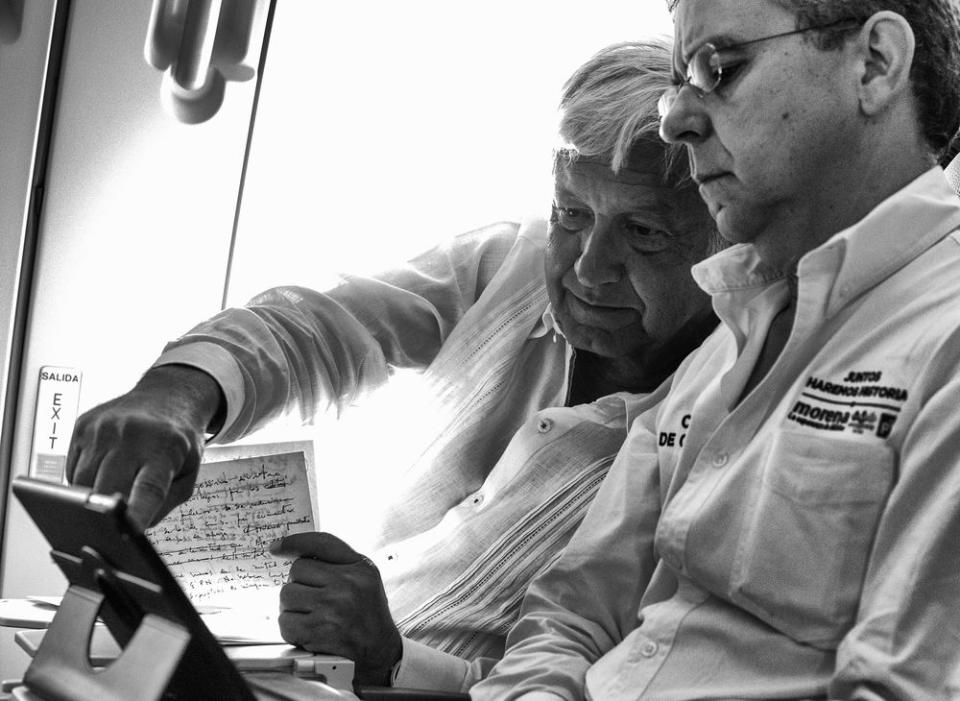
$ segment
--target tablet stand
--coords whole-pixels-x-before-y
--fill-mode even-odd
[[[162,697],[180,699],[253,698],[251,691],[241,681],[238,689],[230,662],[223,658],[230,671],[211,668],[187,652],[192,636],[186,628],[157,614],[144,612],[137,602],[138,597],[161,594],[159,586],[116,570],[93,549],[85,546],[81,552],[80,575],[77,582],[70,586],[23,680],[25,686],[32,694],[49,701],[128,701],[133,698],[154,701]],[[123,649],[119,657],[104,669],[93,669],[88,656],[89,644],[98,615],[109,616],[108,627]],[[53,550],[54,558],[60,560],[65,556]],[[141,590],[133,596],[130,587]]]
[[[89,642],[96,619],[104,598],[103,594],[74,585],[69,588],[53,621],[24,677],[24,685],[44,698],[67,701],[83,699],[102,699],[106,701],[125,701],[136,698],[152,701],[162,696],[187,646],[190,636],[183,628],[152,614],[146,614],[120,657],[108,667],[98,671],[91,666],[88,657]]]

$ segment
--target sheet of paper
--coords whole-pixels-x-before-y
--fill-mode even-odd
[[[272,541],[288,534],[316,529],[306,451],[256,455],[201,464],[193,496],[147,533],[156,548],[195,605],[212,604],[246,608],[252,595],[267,589],[275,589],[285,582],[290,562],[271,557],[267,549]],[[269,611],[277,609],[275,597]]]

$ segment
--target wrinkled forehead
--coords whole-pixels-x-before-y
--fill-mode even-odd
[[[680,0],[674,11],[675,43],[675,67],[685,67],[690,57],[699,47],[708,42],[720,48],[748,41],[767,34],[794,29],[796,21],[794,13],[775,0]]]
[[[588,180],[595,183],[629,187],[638,187],[652,190],[669,189],[664,183],[663,169],[658,162],[650,161],[627,163],[616,172],[612,170],[608,161],[600,158],[580,156],[571,162],[564,163],[556,169],[555,180],[558,187],[563,187],[580,180]]]
[[[654,187],[665,187],[667,179],[667,146],[655,136],[647,140],[640,140],[631,147],[622,166],[614,173],[607,157],[579,155],[572,162],[559,161],[557,169],[557,180],[560,181],[562,175],[574,174],[588,177],[597,180]]]

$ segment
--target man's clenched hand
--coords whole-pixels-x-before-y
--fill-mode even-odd
[[[66,472],[68,481],[76,485],[91,487],[98,493],[121,493],[128,501],[128,516],[141,529],[156,523],[173,508],[191,496],[203,448],[205,431],[220,407],[223,395],[216,382],[206,373],[187,366],[168,365],[151,368],[130,392],[94,408],[80,416],[76,424],[67,457]]]
[[[356,552],[343,541],[328,533],[307,532],[287,536],[271,545],[270,552],[276,556],[297,558],[292,565],[287,583],[281,588],[279,626],[284,640],[313,652],[343,656],[354,661],[358,683],[389,687],[391,669],[401,659],[402,639],[392,619],[379,571],[369,559]]]

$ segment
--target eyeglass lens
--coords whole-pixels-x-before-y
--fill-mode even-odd
[[[714,45],[710,43],[706,43],[695,52],[688,67],[688,80],[696,89],[705,94],[714,90],[721,80],[722,72],[719,54]]]
[[[687,76],[684,84],[689,83],[702,95],[712,92],[720,82],[722,75],[722,71],[719,54],[714,45],[710,43],[706,43],[697,50],[692,57],[687,67]],[[675,85],[666,89],[658,101],[658,112],[661,119],[669,112],[683,85]]]

